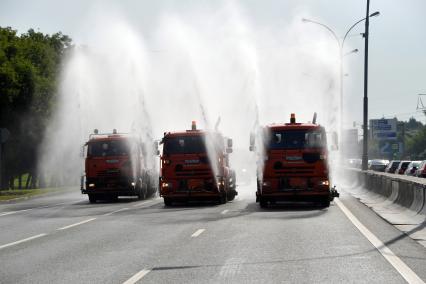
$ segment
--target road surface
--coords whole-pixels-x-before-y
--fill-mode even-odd
[[[78,189],[24,201],[0,204],[0,283],[271,283],[342,283],[346,282],[385,283],[426,282],[426,248],[406,236],[347,193],[341,192],[340,202],[333,202],[329,208],[319,208],[308,204],[279,206],[261,210],[254,200],[254,186],[241,186],[240,195],[235,200],[224,205],[193,204],[165,207],[160,197],[147,200],[122,199],[118,202],[89,203],[86,196],[80,194]]]

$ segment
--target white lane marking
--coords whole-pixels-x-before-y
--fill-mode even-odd
[[[227,213],[228,212],[230,211],[227,209],[224,210],[220,213],[223,214],[223,215]]]
[[[368,229],[353,215],[339,199],[335,199],[335,202],[347,217],[357,228],[373,245],[382,255],[398,272],[408,283],[418,283],[425,284],[425,282],[413,271],[397,256],[381,241]]]
[[[0,217],[3,216],[14,214],[23,212],[28,211],[30,211],[34,209],[32,208],[30,209],[18,210],[14,211],[2,212],[0,213]]]
[[[190,236],[195,238],[196,237],[197,237],[205,231],[205,229],[199,229]]]
[[[124,284],[133,284],[140,280],[141,279],[148,274],[151,270],[149,269],[144,269],[140,271],[123,283]]]
[[[56,229],[58,230],[63,230],[67,229],[80,225],[90,222],[96,219],[97,218],[93,218],[89,219],[76,223],[66,226]]]
[[[11,211],[4,212],[0,212],[0,217],[18,213],[30,211],[35,209],[39,209],[50,208],[62,205],[70,205],[79,203],[80,201],[78,202],[74,202],[72,203],[66,202],[50,205],[48,205],[37,207],[27,209]]]
[[[125,207],[127,208],[122,208],[108,213],[104,214],[104,216],[108,216],[113,214],[119,212],[131,209],[129,208]]]
[[[25,242],[42,237],[48,235],[44,233],[42,234],[36,235],[28,238],[17,241],[3,245],[0,246],[0,250],[1,249],[12,246]]]
[[[148,204],[155,203],[157,201],[159,201],[159,198],[155,198],[157,199],[151,200],[140,202],[131,206],[136,207],[137,207]]]

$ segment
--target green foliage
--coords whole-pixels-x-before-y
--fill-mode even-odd
[[[50,117],[51,110],[55,100],[55,95],[62,58],[71,46],[71,39],[67,36],[60,33],[49,35],[31,29],[26,33],[18,35],[16,31],[9,27],[4,28],[0,27],[0,127],[9,129],[11,136],[5,147],[5,158],[6,172],[3,180],[9,180],[13,188],[13,178],[27,172],[34,176],[35,165],[37,158],[37,149],[41,141],[44,130]]]
[[[411,159],[416,160],[426,160],[426,126],[422,126],[418,132],[410,138],[407,139],[406,146],[406,151],[407,155],[409,155]]]

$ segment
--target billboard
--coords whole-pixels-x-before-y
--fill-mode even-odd
[[[397,138],[397,120],[396,118],[390,119],[386,119],[382,118],[384,119],[371,119],[370,122],[370,127],[372,135],[372,138],[376,140],[396,140]]]

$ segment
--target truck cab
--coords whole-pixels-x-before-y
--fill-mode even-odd
[[[338,196],[337,191],[330,186],[328,159],[327,139],[325,128],[315,123],[316,117],[315,114],[313,123],[296,123],[295,115],[293,113],[289,123],[277,124],[271,124],[261,128],[259,132],[260,144],[262,149],[258,152],[258,163],[262,165],[258,173],[257,182],[256,201],[259,202],[261,207],[265,207],[278,201],[299,201],[318,202],[325,207],[329,206],[334,197]],[[253,134],[250,140],[250,150],[256,152],[255,137]]]
[[[144,155],[146,155],[146,145],[141,142],[138,138],[129,134],[118,133],[115,129],[113,133],[105,134],[99,134],[96,129],[93,135],[92,133],[84,146],[85,160],[85,173],[81,179],[81,190],[82,194],[87,194],[90,202],[94,203],[98,200],[104,199],[111,200],[117,200],[119,196],[136,196],[140,199],[146,198],[155,193],[156,189],[154,170],[148,169],[144,163]]]
[[[230,168],[229,161],[229,155],[232,151],[232,140],[223,136],[218,132],[211,132],[197,129],[194,121],[190,130],[175,132],[165,132],[161,142],[163,146],[162,154],[160,158],[160,196],[164,198],[164,202],[166,206],[170,206],[175,202],[186,202],[192,200],[204,200],[217,201],[221,203],[225,203],[234,199],[237,194],[235,172]]]

